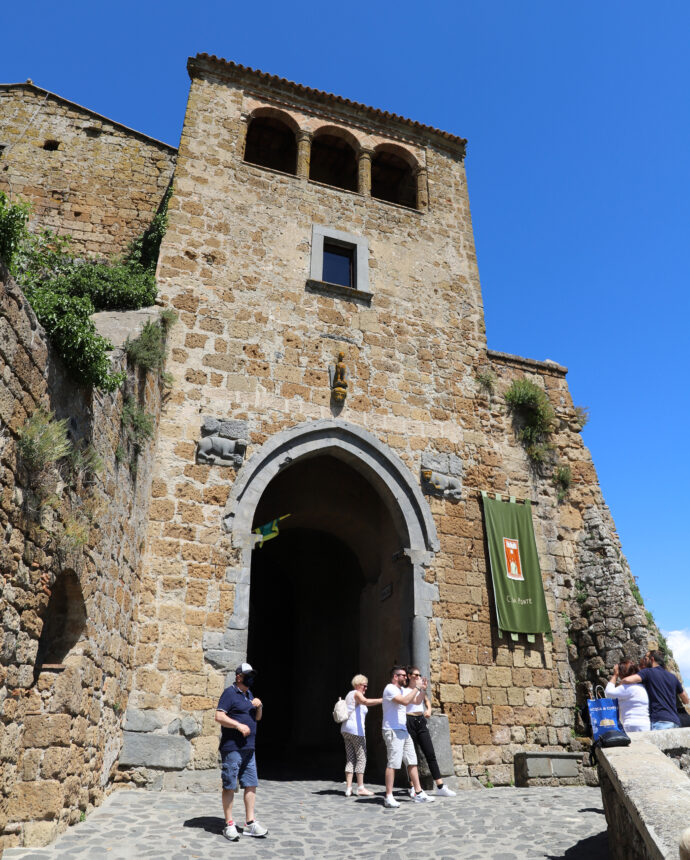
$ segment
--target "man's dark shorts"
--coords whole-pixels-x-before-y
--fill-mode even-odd
[[[221,754],[221,773],[223,790],[237,790],[238,779],[241,788],[255,787],[259,784],[254,749],[237,751],[233,750]]]

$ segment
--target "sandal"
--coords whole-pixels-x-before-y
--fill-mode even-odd
[[[363,787],[357,790],[357,796],[373,796],[373,792]]]

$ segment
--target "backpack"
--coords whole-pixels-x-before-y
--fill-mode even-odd
[[[342,698],[338,698],[333,709],[333,718],[336,723],[340,724],[348,720],[348,708],[346,702]]]

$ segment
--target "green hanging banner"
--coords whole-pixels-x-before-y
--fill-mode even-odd
[[[533,527],[530,501],[523,505],[491,499],[482,493],[488,545],[499,632],[552,635],[547,610]]]

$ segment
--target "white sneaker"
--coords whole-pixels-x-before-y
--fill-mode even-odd
[[[414,799],[416,795],[416,793],[414,787],[411,786],[408,791],[410,797]]]
[[[240,834],[234,822],[232,825],[226,825],[223,831],[223,836],[230,841],[238,841],[240,837]]]
[[[424,803],[433,802],[435,801],[435,798],[427,795],[425,791],[420,791],[422,792],[417,793],[414,798],[414,802]]]
[[[348,797],[352,796],[352,787],[347,787],[344,793],[346,797]]]
[[[450,797],[451,796],[456,796],[456,792],[452,790],[444,784],[442,787],[437,787],[435,790],[435,794],[438,796]]]
[[[400,806],[399,802],[394,799],[392,795],[386,795],[384,802],[384,808],[396,808]]]
[[[246,825],[243,831],[243,835],[246,835],[256,837],[264,837],[268,833],[268,829],[255,820],[251,825]]]

